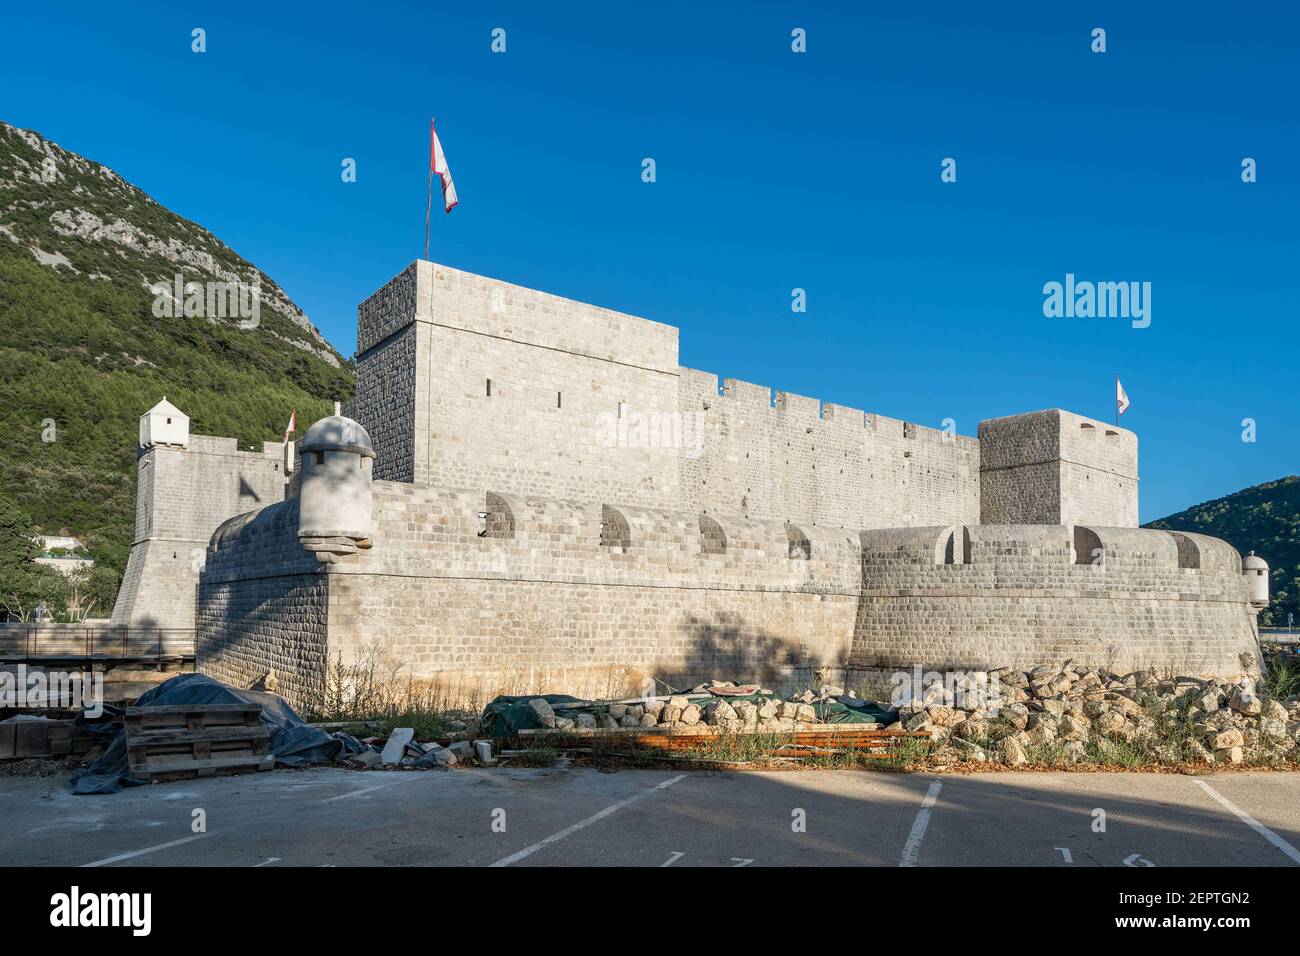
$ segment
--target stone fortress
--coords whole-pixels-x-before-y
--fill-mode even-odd
[[[678,329],[418,260],[359,306],[356,395],[345,410],[312,426],[295,449],[268,442],[261,453],[238,453],[229,440],[169,432],[180,412],[160,406],[142,419],[136,542],[114,618],[196,627],[199,669],[245,687],[274,673],[281,692],[298,703],[324,692],[328,671],[396,661],[403,676],[440,682],[461,695],[546,691],[613,695],[639,691],[649,675],[681,688],[715,676],[774,681],[919,666],[934,671],[1073,661],[1117,668],[1235,676],[1259,669],[1255,614],[1267,601],[1267,573],[1217,538],[1137,528],[1137,440],[1132,432],[1056,409],[982,422],[977,440],[730,379],[678,366]]]

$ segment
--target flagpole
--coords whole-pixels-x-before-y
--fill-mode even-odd
[[[431,191],[433,174],[434,160],[433,150],[434,124],[434,118],[431,116],[430,131],[431,129],[430,142],[430,155],[428,179],[428,187],[426,207],[426,229],[424,249],[424,260],[428,260],[429,239],[431,207]]]
[[[1114,395],[1115,407],[1115,424],[1118,429],[1120,413],[1119,408],[1120,403],[1119,398],[1119,381],[1117,373],[1115,379],[1115,391]]]

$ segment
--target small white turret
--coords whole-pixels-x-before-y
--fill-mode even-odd
[[[375,452],[369,435],[359,423],[338,413],[336,404],[336,414],[318,421],[309,428],[299,444],[299,538],[305,548],[315,552],[322,561],[334,562],[339,555],[351,554],[370,546],[372,510],[372,468]]]
[[[1269,603],[1269,568],[1268,563],[1251,551],[1242,561],[1243,574],[1249,578],[1250,592],[1250,603],[1257,608],[1265,608]]]
[[[164,397],[157,405],[141,416],[139,426],[139,445],[143,448],[148,448],[158,445],[170,445],[184,448],[188,446],[189,432],[189,418]]]

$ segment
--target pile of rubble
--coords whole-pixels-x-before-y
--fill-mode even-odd
[[[1026,764],[1032,754],[1076,762],[1113,753],[1120,744],[1128,744],[1134,752],[1171,765],[1186,762],[1238,764],[1288,756],[1300,741],[1300,700],[1278,701],[1259,696],[1252,680],[1232,684],[1186,677],[1163,679],[1147,671],[1121,675],[1067,663],[1061,667],[1043,666],[1027,672],[1005,669],[974,676],[973,684],[996,687],[996,695],[971,706],[958,706],[977,696],[958,686],[955,696],[939,687],[898,709],[902,729],[926,733],[940,747],[931,755],[940,762],[998,760],[1013,767]],[[978,678],[995,676],[996,682],[982,682]]]
[[[359,752],[339,756],[339,762],[355,769],[450,769],[462,764],[488,766],[494,763],[491,742],[487,740],[453,740],[446,747],[434,741],[416,742],[413,728],[397,728],[386,738],[371,737],[360,741],[362,748]]]
[[[867,703],[841,688],[825,686],[816,692],[810,690],[792,699],[783,699],[758,685],[739,685],[732,682],[713,680],[685,693],[623,701],[589,702],[573,717],[559,716],[545,698],[528,700],[538,726],[553,730],[642,729],[658,728],[676,735],[706,735],[720,730],[750,733],[780,733],[807,730],[819,724],[818,704],[838,703],[850,707]]]

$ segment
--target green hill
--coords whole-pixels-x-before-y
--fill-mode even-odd
[[[1271,605],[1260,617],[1261,624],[1286,625],[1288,612],[1294,615],[1300,625],[1300,476],[1291,476],[1249,488],[1225,497],[1200,504],[1146,525],[1151,528],[1197,532],[1225,539],[1244,555],[1252,549],[1268,562],[1270,567]]]
[[[0,473],[0,504],[29,516],[35,530],[54,534],[64,529],[83,538],[99,566],[122,572],[132,536],[134,465],[139,416],[164,395],[190,415],[192,432],[239,438],[242,448],[279,438],[292,408],[305,424],[330,413],[332,401],[352,396],[354,372],[274,282],[200,226],[175,215],[105,166],[66,151],[37,134],[0,122],[0,431],[5,443]],[[174,288],[178,274],[183,283],[220,283],[260,292],[256,317],[225,314],[211,298],[202,301],[200,316],[187,317],[150,286]]]

